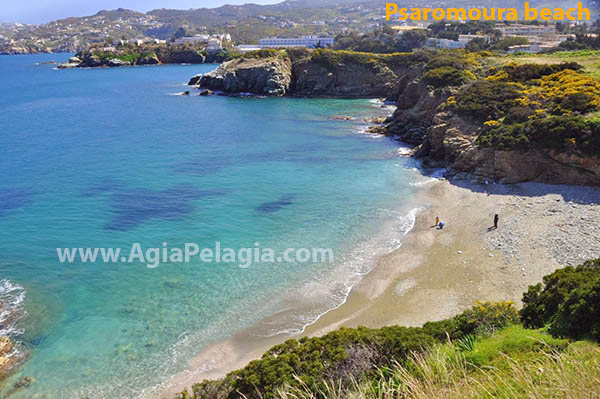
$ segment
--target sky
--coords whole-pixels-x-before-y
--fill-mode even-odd
[[[72,16],[85,16],[94,14],[100,10],[107,9],[125,8],[143,12],[159,8],[183,9],[209,7],[216,7],[226,4],[241,4],[248,3],[267,4],[280,2],[276,0],[22,0],[18,1],[10,0],[4,0],[0,8],[0,22],[18,22],[32,24],[46,23],[54,20]]]

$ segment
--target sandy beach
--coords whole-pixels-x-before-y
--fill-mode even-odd
[[[374,328],[389,325],[419,326],[425,322],[450,317],[473,305],[476,300],[511,300],[519,304],[523,293],[529,285],[539,283],[543,276],[560,267],[579,264],[584,260],[600,256],[600,188],[561,186],[533,183],[507,185],[497,184],[477,184],[465,181],[440,179],[431,182],[418,200],[426,209],[418,214],[413,230],[405,236],[401,248],[380,258],[375,268],[354,287],[345,304],[321,317],[317,322],[307,327],[303,335],[321,335],[342,326],[353,327],[361,325]],[[166,398],[202,379],[218,378],[260,356],[271,346],[294,336],[259,337],[249,329],[228,340],[212,346],[199,353],[188,366],[187,371],[176,376],[161,387],[160,394]],[[436,215],[447,224],[441,231],[434,226]],[[498,229],[491,229],[495,212],[500,218]]]

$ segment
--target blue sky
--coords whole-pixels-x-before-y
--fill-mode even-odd
[[[240,4],[249,3],[266,4],[280,2],[276,0],[152,0],[104,0],[100,1],[88,0],[4,0],[0,8],[0,22],[18,22],[35,24],[44,23],[66,17],[91,15],[102,9],[115,9],[121,7],[143,12],[153,9],[160,8],[185,9],[207,7],[217,7],[224,4]]]

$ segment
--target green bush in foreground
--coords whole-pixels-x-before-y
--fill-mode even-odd
[[[509,398],[530,397],[536,398],[565,397],[560,395],[549,396],[531,395],[537,389],[546,395],[550,392],[542,384],[552,381],[559,386],[581,393],[600,392],[600,357],[594,363],[570,363],[570,349],[578,348],[579,343],[569,346],[567,340],[554,338],[540,330],[532,330],[524,327],[540,328],[549,323],[552,334],[575,338],[590,336],[600,340],[600,259],[579,266],[561,269],[545,277],[543,285],[531,286],[523,298],[524,308],[519,314],[525,326],[519,325],[520,317],[512,302],[481,302],[461,314],[446,320],[426,323],[423,327],[343,328],[320,337],[291,339],[270,349],[259,359],[219,380],[202,382],[194,385],[192,394],[185,391],[178,397],[188,399],[278,399],[307,398],[333,399],[350,397],[363,398],[502,397]],[[549,375],[533,377],[537,366],[550,368],[558,365]],[[578,373],[597,379],[591,382],[577,383]],[[582,374],[577,368],[586,365],[592,369],[592,374]],[[560,381],[560,372],[569,377]],[[598,354],[600,350],[595,344],[592,349]]]
[[[525,325],[532,327],[541,327],[549,323],[551,332],[557,335],[573,338],[591,337],[600,341],[600,258],[575,267],[566,267],[544,277],[543,284],[538,284],[530,287],[523,297],[524,306],[520,313]]]
[[[582,341],[570,344],[560,340],[555,340],[535,330],[529,330],[518,326],[508,328],[488,338],[483,338],[476,343],[475,351],[491,347],[496,348],[489,351],[489,356],[479,367],[470,362],[465,354],[453,344],[438,344],[424,352],[412,354],[403,365],[397,364],[390,368],[380,369],[375,377],[355,382],[348,393],[335,381],[329,381],[325,389],[315,393],[305,388],[281,389],[279,399],[340,399],[344,398],[361,399],[430,399],[434,398],[455,399],[519,399],[523,398],[536,399],[593,398],[600,396],[600,346]],[[514,343],[518,345],[495,345],[494,341]]]
[[[448,338],[459,339],[476,332],[492,331],[518,321],[518,313],[511,302],[490,303],[477,303],[474,308],[456,317],[438,322],[431,322],[421,327],[405,327],[395,326],[372,329],[361,327],[354,329],[342,328],[321,337],[296,339],[291,339],[272,348],[259,359],[251,362],[244,368],[228,374],[224,379],[216,381],[206,381],[194,385],[191,398],[201,399],[240,398],[238,397],[270,399],[276,398],[278,389],[283,386],[298,387],[307,387],[315,392],[324,388],[324,381],[331,379],[350,385],[353,381],[371,373],[379,367],[390,366],[396,362],[401,362],[414,352],[419,352],[438,342],[445,342]]]

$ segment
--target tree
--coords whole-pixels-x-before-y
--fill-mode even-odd
[[[184,27],[180,27],[175,33],[173,36],[173,39],[176,39],[188,36],[188,32],[187,31]]]
[[[411,51],[416,48],[421,48],[425,43],[428,37],[426,31],[418,29],[420,30],[410,30],[403,33],[398,40],[398,45],[397,47],[399,51]]]
[[[475,52],[481,51],[489,47],[487,40],[483,38],[475,38],[468,42],[466,46],[466,50],[468,51]]]

